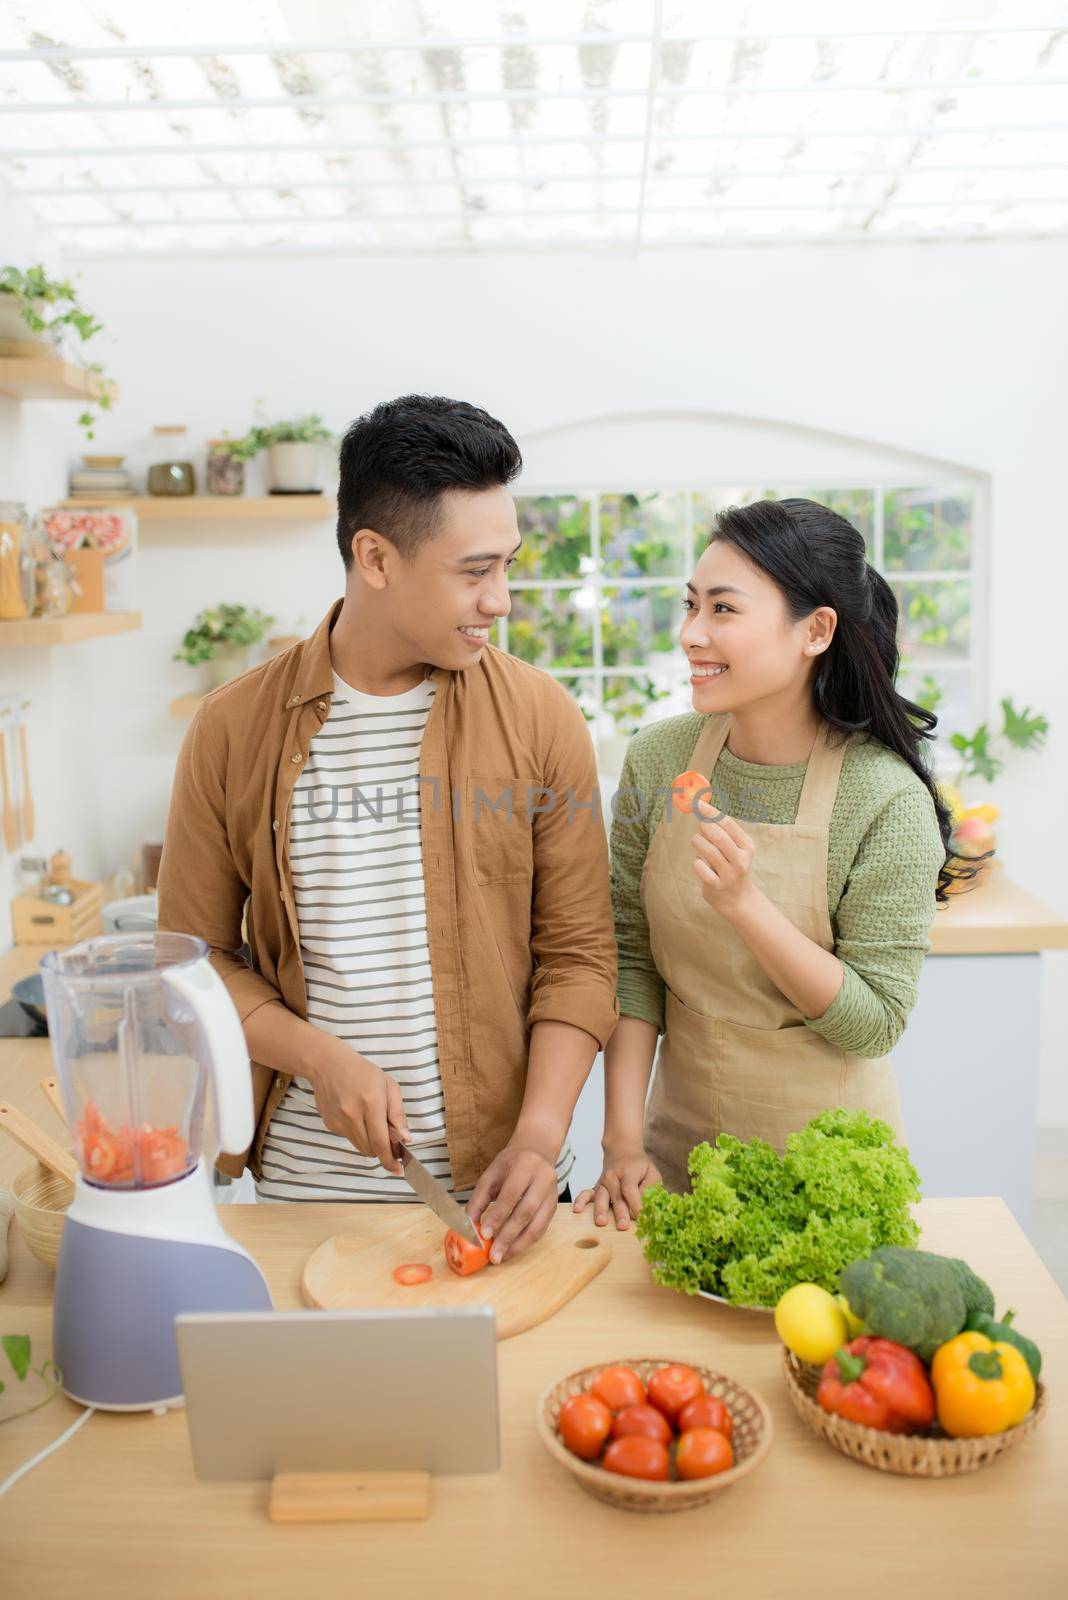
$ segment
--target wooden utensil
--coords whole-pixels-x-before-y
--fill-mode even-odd
[[[0,817],[5,848],[10,853],[16,849],[18,842],[18,822],[16,810],[11,798],[7,752],[6,730],[0,732],[0,800],[2,800],[2,811]]]
[[[40,1088],[66,1127],[67,1121],[66,1110],[56,1077],[48,1077],[40,1081]]]
[[[552,1224],[541,1240],[520,1257],[460,1279],[444,1262],[442,1225],[435,1216],[420,1205],[405,1226],[378,1239],[342,1233],[332,1236],[308,1258],[301,1283],[306,1303],[322,1309],[452,1307],[491,1304],[496,1312],[498,1339],[509,1338],[549,1318],[604,1269],[613,1255],[610,1241],[605,1235],[555,1236]],[[424,1283],[410,1288],[398,1285],[391,1276],[396,1265],[423,1261],[432,1267],[432,1277]]]
[[[31,843],[35,832],[35,809],[32,794],[29,767],[27,737],[25,723],[19,723],[19,730],[22,788],[21,826],[23,843]]]
[[[53,1172],[73,1183],[78,1176],[79,1170],[76,1159],[16,1107],[6,1102],[0,1102],[0,1128]]]

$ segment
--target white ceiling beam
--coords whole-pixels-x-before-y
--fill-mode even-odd
[[[0,163],[36,159],[123,159],[144,156],[184,157],[199,159],[206,155],[299,153],[317,155],[362,152],[400,154],[420,150],[517,147],[521,148],[571,146],[592,147],[617,144],[644,144],[644,133],[536,135],[443,136],[431,139],[399,140],[221,142],[157,144],[126,143],[100,146],[67,145],[12,147],[0,150]],[[984,123],[952,126],[940,124],[904,127],[805,128],[796,126],[769,130],[743,130],[681,133],[655,136],[657,144],[741,143],[772,140],[806,141],[817,139],[870,139],[882,142],[889,139],[923,139],[945,137],[1006,137],[1068,133],[1068,121],[1043,123]]]
[[[103,100],[93,97],[60,101],[0,102],[0,115],[36,116],[40,115],[144,113],[154,114],[201,111],[233,113],[252,109],[289,110],[358,108],[364,106],[420,106],[646,99],[648,88],[580,86],[560,89],[435,90],[416,93],[389,91],[327,95],[286,95],[274,96]],[[1041,75],[1023,78],[985,79],[964,78],[901,82],[878,80],[851,82],[823,80],[783,84],[719,84],[661,87],[657,92],[658,99],[826,94],[830,92],[890,95],[986,90],[1068,88],[1068,77]]]
[[[647,87],[647,101],[641,162],[640,184],[635,225],[634,242],[635,248],[639,248],[642,240],[643,221],[652,153],[656,110],[656,97],[660,73],[660,52],[659,47],[663,24],[663,0],[653,0],[653,47],[650,52],[650,57]]]
[[[59,219],[37,216],[36,221],[43,227],[91,230],[204,227],[287,226],[356,226],[439,221],[456,222],[516,220],[543,221],[560,218],[635,217],[636,206],[582,207],[487,211],[464,207],[435,211],[388,212],[324,215],[300,212],[275,216],[254,216],[237,212],[225,217],[160,216],[96,219]],[[844,200],[832,199],[794,202],[764,201],[741,202],[710,200],[701,205],[646,206],[647,215],[710,215],[722,212],[827,211],[873,211],[897,209],[949,209],[979,205],[989,210],[1033,206],[1068,206],[1068,195],[1045,197],[1007,197],[997,198],[953,196],[936,199]]]
[[[377,40],[338,39],[301,41],[287,40],[193,42],[180,44],[110,44],[99,46],[50,46],[0,50],[0,62],[104,60],[290,54],[370,54],[400,51],[454,51],[458,49],[498,49],[596,45],[647,44],[653,41],[649,31],[627,32],[600,31],[583,33],[434,36]],[[776,29],[770,32],[746,29],[668,35],[663,42],[672,44],[731,43],[754,41],[956,37],[1055,33],[1064,27],[1064,17],[1005,23],[974,21],[928,25],[858,29]]]
[[[509,255],[554,254],[569,251],[619,253],[619,239],[568,238],[551,241],[480,242],[441,240],[423,244],[339,246],[270,245],[185,247],[177,254],[172,246],[135,252],[135,259],[191,259],[228,261],[246,255],[259,262],[267,257],[300,259],[319,256],[359,261],[366,257],[397,257],[445,255]],[[1027,240],[1068,240],[1068,228],[1030,227],[992,231],[969,229],[882,233],[861,229],[843,229],[828,233],[757,233],[705,238],[684,234],[643,242],[643,252],[680,250],[796,246],[825,248],[840,244],[861,243],[884,246],[912,244],[963,243],[993,244]],[[130,262],[130,246],[102,251],[82,249],[66,240],[63,247],[83,261],[111,260]]]
[[[11,186],[11,192],[23,199],[86,196],[105,198],[120,195],[146,194],[271,192],[280,189],[295,189],[298,193],[455,187],[455,176],[407,177],[392,178],[327,180],[274,179],[180,183],[169,182],[104,185]],[[983,161],[968,165],[801,168],[754,167],[685,169],[650,173],[650,181],[740,181],[748,179],[889,179],[955,175],[976,176],[996,172],[1068,171],[1068,153],[1064,160],[1008,163]],[[636,169],[626,172],[547,173],[481,176],[473,175],[463,180],[466,187],[476,189],[514,186],[528,188],[552,185],[590,185],[639,182],[642,173]]]

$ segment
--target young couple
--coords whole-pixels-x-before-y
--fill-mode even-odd
[[[687,587],[681,635],[695,710],[642,731],[628,749],[612,832],[611,887],[592,743],[577,704],[556,680],[489,644],[492,625],[509,611],[508,573],[521,543],[511,492],[521,454],[504,425],[469,403],[411,395],[379,406],[351,426],[341,446],[337,531],[346,591],[309,639],[207,696],[179,755],[159,881],[159,927],[202,936],[240,1014],[253,1066],[256,1136],[249,1152],[217,1163],[233,1176],[250,1166],[262,1201],[412,1200],[392,1140],[411,1140],[505,1259],[536,1242],[569,1192],[571,1114],[598,1050],[605,1049],[606,1103],[603,1173],[573,1204],[626,1228],[649,1182],[684,1188],[689,1148],[724,1131],[777,1144],[826,1106],[862,1107],[901,1127],[889,1051],[906,1024],[946,867],[948,822],[919,750],[935,720],[895,692],[897,601],[866,561],[862,537],[842,518],[809,500],[766,502],[721,513]],[[687,813],[666,802],[674,778],[689,767],[710,777],[714,801]]]

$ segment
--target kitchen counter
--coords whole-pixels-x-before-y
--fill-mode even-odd
[[[429,1520],[413,1524],[276,1526],[267,1521],[267,1483],[204,1483],[194,1477],[183,1415],[94,1415],[77,1435],[0,1499],[0,1542],[5,1600],[127,1595],[182,1600],[205,1591],[264,1600],[393,1593],[402,1597],[621,1597],[719,1593],[743,1600],[857,1594],[873,1600],[905,1593],[923,1600],[1002,1598],[1006,1587],[1041,1598],[1068,1592],[1068,1545],[1064,1537],[1064,1488],[1068,1478],[1068,1304],[999,1199],[926,1201],[919,1209],[925,1247],[962,1255],[995,1286],[1000,1306],[1012,1305],[1043,1350],[1052,1411],[1029,1442],[990,1469],[950,1481],[924,1481],[884,1475],[840,1456],[808,1432],[792,1410],[779,1373],[779,1349],[770,1320],[656,1288],[633,1232],[613,1236],[615,1255],[608,1268],[555,1318],[499,1346],[503,1467],[497,1475],[434,1480]],[[667,1517],[629,1514],[591,1500],[547,1455],[532,1425],[538,1397],[557,1377],[595,1361],[646,1355],[699,1361],[732,1374],[765,1396],[777,1431],[770,1456],[756,1472],[705,1509]],[[309,1252],[336,1229],[389,1229],[402,1223],[403,1206],[221,1206],[221,1220],[265,1268],[278,1308],[298,1306],[300,1269]],[[0,1331],[30,1333],[39,1357],[49,1344],[52,1276],[28,1254],[14,1227],[12,1271],[0,1290]],[[79,1411],[62,1398],[0,1429],[0,1478],[60,1434]],[[579,1234],[594,1224],[562,1207],[553,1227]]]
[[[976,889],[951,897],[949,903],[937,910],[930,936],[931,954],[937,956],[963,955],[1030,954],[1044,950],[1068,948],[1068,921],[1006,876],[999,864],[994,863],[986,878]]]

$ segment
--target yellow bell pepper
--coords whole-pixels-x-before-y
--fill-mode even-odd
[[[944,1431],[952,1437],[980,1437],[1003,1432],[1021,1422],[1033,1406],[1035,1391],[1033,1378],[1021,1352],[1009,1343],[994,1342],[979,1332],[962,1332],[937,1349],[931,1364],[931,1377],[936,1397],[938,1419]]]

